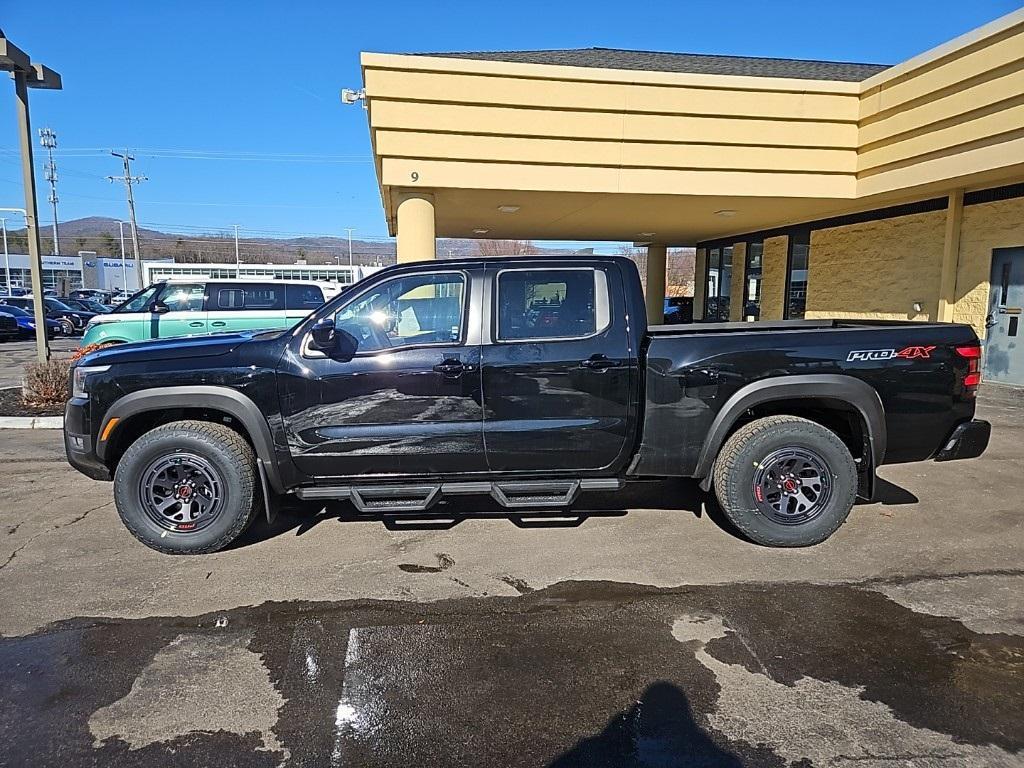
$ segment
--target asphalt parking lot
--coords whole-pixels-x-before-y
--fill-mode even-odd
[[[11,341],[0,343],[0,388],[21,386],[23,375],[23,366],[27,363],[35,360],[35,343],[33,339],[24,341]],[[60,337],[50,341],[51,352],[62,356],[69,355],[80,346],[80,337]]]
[[[639,486],[624,498],[590,498],[582,523],[554,528],[473,515],[472,504],[452,509],[458,524],[396,528],[395,522],[355,516],[351,508],[290,508],[273,526],[259,525],[231,550],[196,558],[167,557],[148,550],[123,530],[111,501],[111,485],[87,480],[64,464],[59,432],[0,430],[0,765],[585,766],[1024,766],[1024,545],[1022,453],[1024,396],[988,386],[978,412],[996,425],[987,455],[971,462],[884,467],[881,501],[857,506],[847,524],[825,544],[801,551],[754,547],[721,529],[706,511],[701,494],[682,482]]]

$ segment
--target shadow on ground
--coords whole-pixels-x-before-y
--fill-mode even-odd
[[[639,509],[689,513],[698,518],[706,517],[726,534],[744,541],[748,541],[726,518],[713,493],[703,492],[694,481],[682,478],[634,482],[618,493],[585,493],[570,510],[539,511],[526,514],[511,512],[489,497],[455,498],[445,499],[426,512],[395,515],[360,512],[348,501],[327,502],[304,502],[289,496],[279,501],[272,524],[268,524],[263,516],[229,548],[247,547],[289,533],[300,536],[327,522],[343,523],[376,522],[391,530],[448,530],[468,520],[502,518],[521,528],[559,527],[564,528],[578,527],[595,518],[623,517],[631,510]],[[916,504],[919,500],[912,492],[878,477],[874,502],[887,506]]]

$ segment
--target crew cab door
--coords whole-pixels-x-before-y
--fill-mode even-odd
[[[618,466],[628,458],[633,430],[634,390],[638,389],[636,351],[630,348],[621,275],[613,263],[589,266],[545,260],[543,265],[535,263],[513,268],[493,268],[488,271],[490,326],[483,348],[484,436],[490,470],[566,473]]]
[[[301,471],[315,477],[460,474],[485,470],[480,381],[480,300],[469,300],[481,290],[472,269],[439,269],[428,272],[420,268],[381,279],[331,311],[337,328],[352,334],[360,343],[352,360],[337,360],[310,349],[307,338],[297,338],[281,362],[278,379],[284,423],[293,460]]]
[[[164,338],[206,334],[208,330],[207,321],[208,314],[205,308],[205,297],[206,286],[202,283],[170,283],[159,293],[159,301],[167,307],[167,312],[150,314],[150,338]]]

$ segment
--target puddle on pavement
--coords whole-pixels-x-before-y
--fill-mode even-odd
[[[915,612],[876,591],[837,586],[753,585],[658,589],[633,585],[588,582],[559,584],[518,597],[469,598],[431,603],[366,601],[272,604],[189,618],[69,621],[26,637],[0,639],[0,766],[350,765],[601,766],[743,766],[936,764],[1021,765],[1024,754],[1024,637],[973,631],[954,619]]]

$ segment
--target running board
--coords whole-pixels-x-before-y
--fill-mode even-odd
[[[369,512],[393,514],[406,512],[413,513],[427,511],[445,496],[489,495],[506,509],[521,510],[562,508],[570,506],[583,491],[618,491],[625,485],[621,479],[604,479],[543,480],[515,481],[400,484],[390,485],[329,486],[300,487],[294,493],[301,500],[349,500],[361,512]]]

